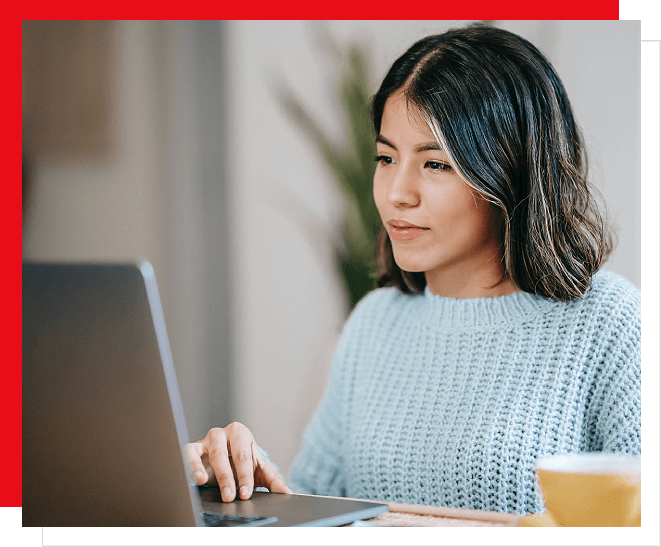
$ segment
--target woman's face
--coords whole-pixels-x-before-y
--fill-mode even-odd
[[[402,270],[423,273],[432,292],[446,296],[461,297],[492,296],[513,291],[503,291],[500,243],[497,236],[498,219],[493,206],[468,185],[451,166],[449,156],[441,149],[429,127],[414,116],[410,116],[403,95],[398,93],[389,97],[384,108],[380,132],[377,138],[377,163],[373,186],[374,198],[383,223],[391,239],[395,261]]]

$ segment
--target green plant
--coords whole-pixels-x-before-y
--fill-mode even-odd
[[[342,52],[343,65],[338,78],[337,108],[344,119],[346,128],[345,143],[339,147],[333,144],[327,134],[289,87],[282,87],[278,95],[279,102],[299,128],[310,138],[323,157],[344,197],[344,211],[342,223],[343,241],[333,243],[335,257],[348,294],[349,301],[352,308],[366,293],[375,287],[376,275],[374,256],[374,245],[381,223],[372,195],[372,181],[374,170],[375,140],[369,116],[370,97],[367,55],[361,48],[351,43]]]

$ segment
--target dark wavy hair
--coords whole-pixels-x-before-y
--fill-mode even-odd
[[[591,278],[612,250],[612,235],[598,201],[602,198],[587,180],[587,160],[582,139],[563,85],[550,63],[533,44],[513,33],[485,25],[474,25],[425,38],[417,42],[393,64],[372,101],[372,124],[378,136],[386,100],[395,93],[403,92],[411,111],[425,120],[457,170],[470,186],[495,205],[502,216],[502,262],[505,274],[520,290],[562,301],[583,297],[590,286]],[[426,285],[424,272],[403,272],[395,262],[389,237],[383,226],[376,243],[377,286],[396,286],[405,293],[421,293]]]

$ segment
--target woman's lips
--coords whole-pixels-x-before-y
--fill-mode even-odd
[[[388,230],[391,238],[395,240],[409,240],[414,239],[420,236],[430,229],[417,226],[404,222],[391,221],[389,223]]]

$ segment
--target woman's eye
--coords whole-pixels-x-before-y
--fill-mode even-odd
[[[453,169],[452,168],[449,164],[441,162],[433,161],[430,161],[426,162],[425,166],[435,171],[450,171]]]
[[[378,155],[376,156],[375,157],[375,161],[378,163],[391,164],[395,161],[391,157],[383,155]]]

